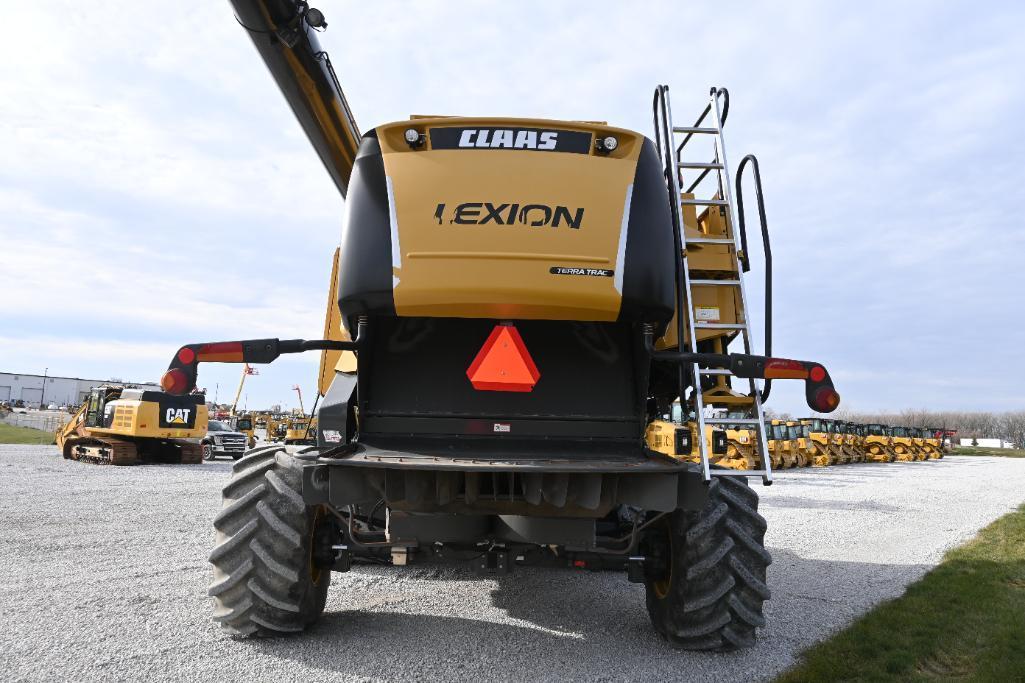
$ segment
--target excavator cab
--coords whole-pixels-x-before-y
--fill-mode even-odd
[[[95,387],[91,389],[89,397],[87,400],[87,409],[84,418],[84,424],[88,427],[96,427],[101,426],[101,421],[105,399],[104,391],[99,388]]]

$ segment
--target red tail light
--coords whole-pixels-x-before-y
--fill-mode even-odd
[[[160,383],[163,390],[168,393],[174,395],[184,395],[190,388],[190,381],[188,376],[182,369],[174,368],[166,372],[161,378]]]
[[[832,411],[840,404],[840,398],[838,393],[833,389],[829,387],[823,387],[815,392],[812,408],[817,412],[827,413]]]
[[[466,373],[474,388],[483,391],[530,392],[540,377],[540,373],[529,353],[517,329],[511,325],[497,325],[490,334]]]

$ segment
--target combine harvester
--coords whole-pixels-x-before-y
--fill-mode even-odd
[[[199,394],[175,395],[117,385],[106,385],[93,388],[88,399],[67,423],[57,430],[55,439],[64,458],[100,464],[133,465],[142,462],[197,464],[202,463],[202,448],[199,442],[207,433],[208,415],[204,396]]]
[[[215,523],[213,617],[234,635],[269,635],[304,630],[321,616],[332,571],[346,571],[355,558],[407,563],[462,559],[484,573],[506,573],[518,565],[619,568],[644,587],[653,628],[677,647],[726,650],[753,645],[768,594],[763,520],[748,475],[772,482],[769,462],[750,470],[715,468],[706,428],[722,434],[728,425],[752,429],[760,455],[767,452],[762,404],[772,379],[803,380],[810,409],[830,413],[840,402],[825,367],[817,363],[754,355],[743,276],[748,262],[739,175],[753,168],[759,208],[763,205],[754,157],[741,161],[738,177],[730,176],[722,132],[729,100],[725,89],[714,89],[693,125],[674,124],[667,87],[659,86],[653,95],[654,137],[594,122],[472,117],[416,117],[359,133],[329,60],[312,30],[325,27],[321,12],[291,1],[234,0],[235,10],[345,200],[341,249],[336,252],[323,340],[266,339],[185,345],[175,355],[161,383],[170,393],[188,394],[202,362],[268,363],[285,353],[321,350],[321,401],[315,447],[259,446],[236,464]],[[706,417],[707,406],[726,408],[743,416]],[[698,139],[710,142],[709,157],[693,154]],[[679,421],[666,420],[675,401],[682,402]],[[744,379],[745,394],[731,387],[733,377]],[[681,185],[683,173],[698,174],[695,183]],[[739,340],[742,353],[729,353],[729,343]]]

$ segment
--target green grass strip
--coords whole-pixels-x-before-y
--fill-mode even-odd
[[[908,588],[904,596],[880,605],[845,630],[803,653],[801,663],[777,680],[790,683],[824,681],[1025,681],[1025,505],[988,526],[968,543],[947,553],[942,563]]]

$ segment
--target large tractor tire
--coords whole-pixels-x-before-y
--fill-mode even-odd
[[[322,508],[306,506],[301,495],[301,462],[294,457],[295,449],[286,449],[278,444],[254,449],[233,464],[233,475],[223,490],[222,509],[215,519],[216,544],[209,558],[214,567],[214,578],[208,592],[215,604],[213,619],[235,636],[265,636],[301,631],[318,619],[324,608],[331,570],[315,566],[312,546],[315,530],[324,512]]]
[[[708,488],[708,502],[700,512],[677,510],[666,517],[667,521],[653,538],[663,554],[665,573],[646,580],[646,603],[654,628],[675,647],[691,650],[730,650],[753,646],[756,628],[764,625],[763,602],[771,597],[766,582],[766,569],[772,558],[764,546],[765,519],[757,513],[758,497],[742,477],[713,477]]]

